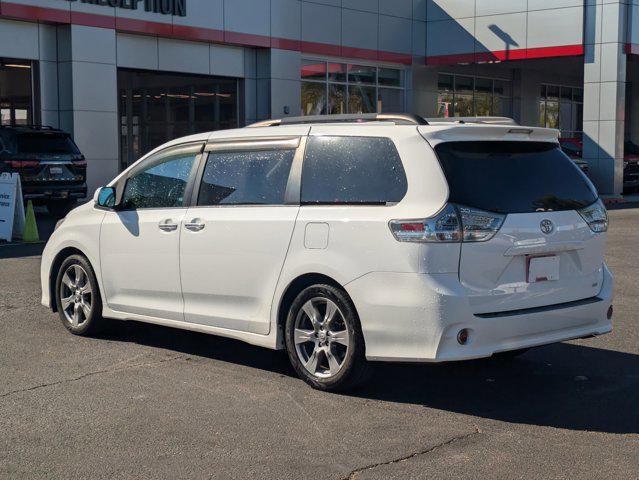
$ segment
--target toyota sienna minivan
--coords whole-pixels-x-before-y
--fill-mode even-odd
[[[371,115],[306,117],[267,121],[247,128],[196,135],[175,140],[152,151],[95,194],[94,200],[70,212],[57,226],[44,251],[41,265],[42,304],[58,312],[64,326],[74,335],[95,335],[108,319],[133,320],[229,337],[272,349],[285,349],[297,374],[316,389],[339,390],[358,385],[366,376],[370,361],[405,362],[446,362],[494,356],[513,356],[537,346],[611,332],[613,278],[603,259],[609,217],[591,182],[560,149],[557,130],[519,126],[505,119],[426,120],[413,115]]]

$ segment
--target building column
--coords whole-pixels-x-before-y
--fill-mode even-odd
[[[585,51],[584,66],[584,159],[590,164],[591,178],[601,194],[620,194],[623,188],[623,168],[625,119],[626,75],[626,67],[627,57],[625,51],[627,5],[621,0],[603,3],[603,0],[597,0],[586,7]]]
[[[43,125],[50,126],[56,128],[60,128],[59,119],[58,78],[57,26],[43,24],[39,24],[39,51],[40,55],[38,73],[38,85],[34,88],[37,88],[39,93],[39,104],[34,106],[37,112],[34,112],[34,117],[40,116],[39,123]]]
[[[407,111],[421,116],[425,118],[436,117],[438,112],[438,69],[435,67],[430,67],[419,65],[415,65],[409,70],[407,70],[407,75],[411,79],[407,79],[407,89],[410,85],[409,101]]]
[[[71,132],[76,143],[87,160],[87,172],[88,198],[92,196],[95,190],[115,177],[119,171],[118,97],[116,55],[116,35],[115,30],[74,25],[58,27],[58,87],[60,128]]]
[[[270,110],[270,114],[272,118],[280,118],[286,116],[299,116],[301,112],[301,83],[300,79],[301,57],[301,52],[277,49],[270,49],[270,97],[271,101]]]

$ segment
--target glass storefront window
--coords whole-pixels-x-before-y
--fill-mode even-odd
[[[377,112],[377,104],[375,94],[375,87],[362,86],[356,85],[351,85],[348,89],[349,94],[348,99],[348,105],[349,113],[361,114],[364,113],[373,113]]]
[[[383,86],[401,87],[404,85],[402,83],[403,77],[400,70],[385,68],[380,68],[378,72],[378,85]]]
[[[446,118],[457,116],[512,116],[512,110],[511,81],[449,74],[440,74],[438,78],[438,95],[437,116]]]
[[[555,128],[560,130],[565,138],[581,138],[583,129],[583,88],[554,85],[544,85],[540,86],[539,111],[539,125],[548,128]]]
[[[302,80],[318,80],[322,81],[326,80],[326,62],[321,61],[307,60],[302,60],[301,77]]]
[[[559,103],[555,101],[546,101],[546,127],[550,128],[554,128],[558,129],[560,125],[559,120]]]
[[[300,72],[300,76],[302,80],[301,91],[301,115],[308,115],[389,112],[403,112],[405,107],[404,70],[375,66],[337,63],[320,60],[303,59]]]
[[[468,93],[472,95],[474,88],[474,79],[471,77],[455,76],[455,92],[462,93]]]
[[[438,88],[440,92],[454,92],[454,75],[440,74],[438,78]]]
[[[328,88],[329,92],[329,97],[328,114],[343,114],[347,113],[346,102],[347,95],[346,94],[346,86],[337,84],[329,84]]]
[[[348,79],[349,83],[357,83],[376,84],[376,67],[365,66],[355,65],[348,65]]]
[[[301,100],[303,115],[315,115],[326,114],[326,89],[324,83],[320,83],[302,82],[301,89]]]
[[[118,70],[118,85],[120,101],[119,109],[121,122],[121,165],[123,169],[154,148],[172,139],[200,132],[237,127],[239,122],[238,79],[150,72],[131,70]]]
[[[474,116],[473,94],[456,94],[454,104],[455,116],[465,117],[463,116]]]
[[[33,117],[32,66],[31,62],[27,62],[5,59],[0,59],[0,124],[4,125],[19,124],[23,125],[35,123]]]
[[[327,68],[328,72],[328,78],[329,82],[338,82],[342,83],[346,82],[346,65],[337,63],[329,63]]]

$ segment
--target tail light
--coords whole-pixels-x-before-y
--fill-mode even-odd
[[[15,169],[24,168],[30,168],[37,167],[40,163],[39,161],[35,160],[36,161],[28,160],[5,160],[5,164],[9,165],[12,168],[17,168]]]
[[[408,220],[394,220],[389,223],[390,229],[397,240],[401,242],[438,243],[481,242],[492,239],[502,226],[505,219],[505,215],[480,210],[451,204],[447,204],[445,208],[433,217],[424,219]]]
[[[600,199],[591,205],[580,210],[578,212],[594,233],[602,233],[607,231],[609,222],[606,208]]]
[[[73,160],[72,162],[74,167],[86,167],[87,165],[87,161],[84,159],[80,160]]]

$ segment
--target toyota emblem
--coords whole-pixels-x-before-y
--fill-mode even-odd
[[[545,219],[541,221],[540,226],[541,232],[547,235],[548,235],[552,233],[554,229],[554,225],[553,225],[552,221],[548,220],[549,219]]]

